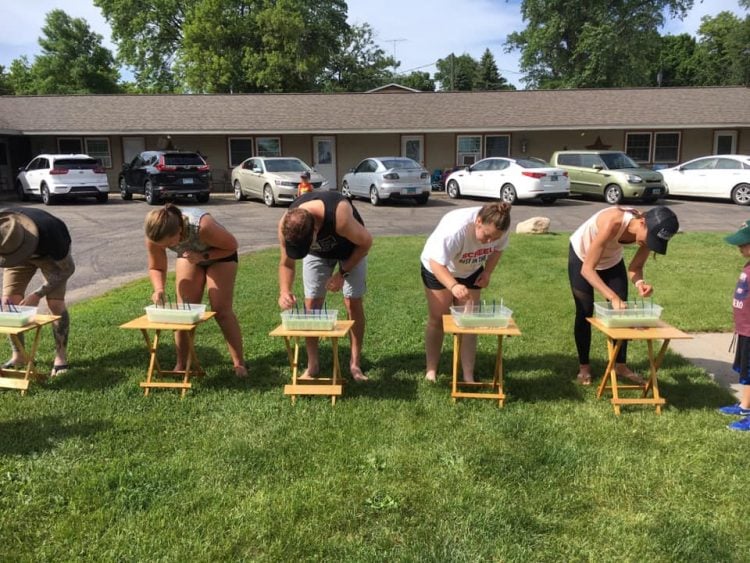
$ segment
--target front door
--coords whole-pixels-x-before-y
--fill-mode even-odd
[[[723,131],[715,131],[714,136],[714,154],[736,154],[737,135],[737,131],[733,130],[727,130]]]
[[[145,151],[145,141],[144,137],[122,137],[123,161],[125,163],[130,163],[140,153]]]
[[[13,173],[11,169],[8,148],[8,144],[5,140],[0,140],[0,192],[8,192],[13,190]]]
[[[313,168],[329,181],[329,189],[332,191],[338,189],[336,166],[336,141],[334,136],[315,136],[313,139]]]
[[[424,166],[424,136],[422,135],[401,136],[401,156],[409,158]]]

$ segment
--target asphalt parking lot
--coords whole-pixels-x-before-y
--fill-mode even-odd
[[[72,302],[102,294],[125,283],[147,275],[143,233],[143,221],[150,208],[142,198],[123,202],[117,194],[110,194],[109,202],[104,204],[83,200],[46,207],[39,202],[2,201],[3,208],[19,205],[43,208],[64,220],[72,233],[76,272],[69,282],[68,300]],[[445,213],[455,208],[481,205],[488,200],[476,199],[451,200],[442,192],[434,192],[427,205],[415,205],[408,201],[388,203],[374,208],[368,201],[358,200],[354,203],[374,236],[395,235],[428,235]],[[276,226],[285,208],[268,208],[260,201],[235,202],[231,194],[213,194],[210,203],[201,205],[238,238],[241,254],[277,245]],[[662,201],[678,214],[683,232],[709,231],[730,232],[750,217],[750,209],[729,202],[669,199]],[[559,200],[553,205],[521,202],[515,205],[512,212],[513,225],[534,216],[545,216],[551,218],[551,232],[571,232],[590,215],[607,206],[603,201],[572,199]],[[638,208],[649,207],[633,203]],[[276,275],[275,270],[268,275]]]

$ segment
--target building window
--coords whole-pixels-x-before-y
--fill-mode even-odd
[[[266,157],[272,157],[281,156],[280,141],[280,137],[256,137],[257,151],[257,156]]]
[[[482,136],[457,136],[457,159],[456,163],[459,165],[470,165],[481,159],[481,146]]]
[[[58,152],[61,154],[79,154],[83,153],[83,148],[82,142],[80,138],[58,138]]]
[[[646,163],[650,161],[651,149],[651,133],[646,133],[639,132],[635,133],[626,133],[626,152],[631,158],[637,162],[641,162]]]
[[[653,163],[675,163],[679,162],[681,133],[677,132],[658,132],[654,134],[654,152]]]
[[[485,138],[485,152],[484,157],[508,157],[510,154],[510,135],[487,135]]]
[[[99,160],[105,168],[112,168],[112,160],[110,152],[109,138],[92,138],[85,138],[86,150],[86,154]]]
[[[239,165],[245,160],[253,156],[253,142],[251,138],[229,138],[228,142],[229,144],[229,164],[231,168]]]

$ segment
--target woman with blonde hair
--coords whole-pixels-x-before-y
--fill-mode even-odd
[[[195,208],[180,208],[168,203],[163,208],[151,211],[146,217],[145,228],[149,275],[153,288],[152,301],[159,304],[165,301],[165,286],[168,263],[166,249],[174,251],[178,256],[175,264],[176,278],[176,298],[178,302],[191,303],[200,303],[204,292],[207,288],[210,306],[226,340],[233,363],[235,374],[239,377],[247,377],[247,369],[244,362],[242,336],[238,320],[233,310],[233,294],[238,265],[237,242],[235,237],[205,211]],[[176,331],[177,363],[174,370],[184,370],[187,359],[187,338],[182,331]]]

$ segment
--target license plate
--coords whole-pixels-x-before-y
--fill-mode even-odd
[[[554,182],[558,181],[558,176],[556,175],[551,175],[550,178],[550,180]]]
[[[660,188],[656,188],[652,190],[653,195],[654,194],[658,194],[657,195],[662,193],[662,189]]]
[[[412,194],[416,193],[416,188],[406,188],[405,191],[405,193],[410,194]]]
[[[194,183],[194,179],[192,178],[183,178],[183,184],[192,184]]]

